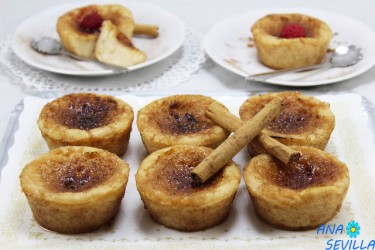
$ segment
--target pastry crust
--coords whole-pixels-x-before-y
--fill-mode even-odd
[[[272,225],[279,228],[291,230],[306,230],[315,228],[332,219],[339,211],[348,189],[350,180],[347,166],[329,154],[316,148],[301,146],[292,146],[295,149],[302,152],[302,158],[296,163],[292,164],[293,170],[287,167],[282,163],[271,156],[266,154],[259,155],[253,158],[244,169],[244,179],[255,210],[260,217],[267,222]]]
[[[298,92],[281,92],[277,93],[271,93],[249,97],[240,107],[240,116],[242,120],[249,120],[269,102],[275,97],[280,97],[283,101],[283,111],[262,131],[277,140],[286,145],[302,145],[315,147],[324,150],[328,142],[335,125],[335,119],[334,115],[330,109],[329,104],[321,101],[313,97],[303,95]],[[248,144],[249,154],[254,155],[266,152],[264,148],[255,140]]]
[[[44,106],[40,114],[38,121],[38,125],[42,135],[51,150],[58,147],[71,145],[76,146],[90,146],[104,149],[114,153],[120,156],[126,151],[129,141],[134,115],[132,108],[126,103],[119,99],[108,95],[95,94],[89,93],[77,93],[66,95],[56,99]]]
[[[94,51],[99,35],[99,31],[88,32],[79,27],[79,23],[86,14],[97,13],[105,20],[111,21],[121,33],[129,39],[132,38],[134,27],[134,23],[133,16],[130,10],[118,4],[108,4],[106,5],[90,5],[72,10],[59,17],[57,23],[57,29],[63,48],[68,51],[79,56],[90,58],[95,58]]]
[[[89,147],[72,146],[68,146],[53,150],[33,161],[25,166],[20,175],[20,181],[22,190],[26,196],[34,217],[41,226],[53,231],[70,234],[89,232],[94,230],[102,226],[111,220],[118,212],[125,190],[129,173],[129,166],[116,155],[103,150]]]
[[[156,151],[147,157],[141,164],[136,175],[136,185],[147,210],[155,221],[167,227],[183,231],[194,231],[206,229],[219,224],[227,217],[230,211],[231,204],[237,191],[241,177],[239,169],[233,162],[228,163],[220,172],[203,184],[200,185],[195,182],[191,175],[191,170],[213,150],[202,146],[177,145]]]
[[[321,63],[326,54],[329,43],[333,35],[329,26],[323,21],[313,17],[301,14],[271,14],[264,17],[255,22],[251,29],[253,36],[258,57],[262,64],[263,64],[274,69],[288,69],[312,65]],[[306,29],[307,37],[296,38],[290,39],[280,38],[279,35],[285,24],[298,24]]]
[[[144,145],[149,153],[153,152],[159,149],[175,145],[183,144],[205,146],[215,148],[229,136],[229,131],[228,131],[212,122],[209,118],[205,117],[205,111],[210,104],[216,100],[209,97],[201,95],[175,95],[156,100],[145,106],[138,112],[137,119],[138,128]]]

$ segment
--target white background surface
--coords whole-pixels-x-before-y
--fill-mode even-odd
[[[214,24],[223,19],[247,12],[257,8],[282,7],[299,7],[319,9],[334,12],[340,15],[346,15],[356,19],[365,24],[375,32],[375,0],[329,0],[310,0],[306,1],[288,0],[269,0],[265,1],[257,0],[177,0],[145,0],[144,2],[155,4],[176,14],[189,26],[197,30],[203,37]],[[186,93],[198,93],[213,92],[224,93],[239,92],[244,93],[257,90],[278,91],[291,89],[300,90],[308,94],[354,91],[368,98],[371,102],[375,104],[375,67],[371,69],[364,74],[349,80],[330,85],[300,89],[246,82],[243,78],[231,73],[209,60],[203,66],[190,80],[163,92],[167,94]],[[50,7],[68,3],[68,0],[35,0],[31,1],[17,0],[2,0],[0,4],[0,39],[10,36],[21,22]],[[26,95],[19,86],[13,86],[5,75],[0,73],[0,139],[4,136],[4,130],[9,119],[10,113],[14,106]]]

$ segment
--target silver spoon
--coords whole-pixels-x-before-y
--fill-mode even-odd
[[[354,45],[348,46],[340,46],[336,48],[334,52],[331,56],[329,60],[323,63],[315,65],[304,67],[299,68],[289,69],[276,70],[268,72],[251,75],[245,78],[248,80],[262,82],[266,82],[267,79],[281,75],[289,73],[295,73],[304,72],[312,70],[319,69],[337,67],[346,67],[354,65],[358,62],[363,58],[362,50]]]
[[[105,69],[113,70],[116,73],[126,73],[130,71],[126,68],[121,67],[114,65],[103,63],[93,59],[86,58],[79,56],[73,54],[63,49],[60,42],[57,40],[53,38],[47,37],[41,37],[43,38],[36,39],[32,39],[31,44],[30,44],[33,49],[38,52],[47,55],[63,55],[71,57],[79,60],[92,62],[100,66]]]

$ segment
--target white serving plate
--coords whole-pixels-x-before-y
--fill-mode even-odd
[[[65,56],[53,56],[43,55],[35,51],[30,47],[30,43],[33,38],[39,38],[45,36],[52,37],[58,39],[58,35],[56,29],[56,24],[58,17],[73,9],[91,4],[109,4],[104,0],[96,0],[94,1],[86,1],[61,5],[48,9],[21,23],[15,32],[12,47],[17,56],[30,65],[39,69],[60,74],[86,76],[99,76],[115,74],[112,70],[103,68],[87,61],[81,61]],[[159,35],[156,39],[140,38],[134,37],[132,40],[135,46],[146,53],[147,57],[146,61],[142,63],[128,67],[129,71],[140,69],[156,63],[166,58],[172,54],[183,44],[185,32],[185,25],[181,19],[175,15],[157,6],[150,4],[121,0],[114,0],[111,4],[118,3],[128,8],[132,11],[135,22],[143,24],[153,24],[159,26]]]
[[[326,22],[331,28],[334,34],[329,46],[329,48],[335,48],[340,45],[348,45],[353,44],[362,48],[364,57],[360,62],[353,66],[344,68],[333,68],[323,71],[318,70],[302,73],[293,73],[268,79],[266,82],[271,84],[278,85],[298,87],[314,86],[334,83],[352,78],[363,73],[371,68],[375,63],[375,34],[372,30],[362,23],[350,17],[336,14],[320,10],[300,8],[269,8],[265,9],[257,9],[250,12],[229,18],[217,23],[207,34],[204,41],[204,47],[207,53],[216,63],[235,74],[245,77],[249,75],[272,71],[272,69],[265,66],[258,61],[256,48],[248,46],[249,40],[252,36],[250,29],[255,22],[262,17],[268,14],[285,13],[299,13],[309,15],[320,19]]]

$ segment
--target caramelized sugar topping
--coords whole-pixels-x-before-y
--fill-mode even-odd
[[[185,150],[178,151],[172,150],[166,155],[163,158],[159,159],[154,167],[159,170],[155,173],[155,183],[160,187],[166,192],[174,195],[178,194],[179,195],[187,194],[204,190],[211,188],[220,180],[221,176],[221,171],[203,184],[197,182],[192,176],[191,171],[208,155],[209,151],[195,150],[189,150],[185,149]]]
[[[209,129],[214,125],[212,121],[205,117],[204,113],[206,108],[206,105],[199,102],[194,102],[193,100],[189,100],[181,101],[175,100],[169,103],[157,111],[161,113],[155,117],[158,125],[163,133],[182,134],[190,134]]]
[[[291,163],[287,166],[281,162],[277,162],[278,167],[278,171],[274,178],[274,182],[283,187],[291,189],[303,189],[308,187],[321,186],[321,185],[335,182],[341,174],[342,170],[332,159],[328,159],[323,156],[318,154],[314,154],[303,152],[301,157],[298,161]]]
[[[125,35],[119,32],[117,35],[117,38],[120,43],[127,47],[131,47],[134,48],[134,47],[130,39]]]
[[[116,162],[110,158],[103,159],[98,152],[86,152],[82,154],[71,154],[68,160],[58,157],[48,164],[42,167],[42,176],[50,188],[55,192],[81,192],[97,186],[104,182],[112,176],[116,169]]]
[[[269,124],[267,128],[272,131],[285,134],[292,133],[298,133],[303,131],[310,126],[314,119],[313,114],[310,108],[300,104],[302,103],[292,101],[289,99],[285,99],[283,102],[284,107],[282,112]]]
[[[267,126],[267,129],[271,131],[276,133],[287,134],[294,134],[303,133],[312,129],[316,128],[319,124],[321,118],[318,113],[318,109],[326,108],[326,104],[322,102],[320,103],[312,103],[307,99],[300,98],[298,95],[291,93],[293,94],[280,95],[283,99],[283,109],[281,113]],[[261,110],[267,103],[271,101],[273,97],[267,97],[265,95],[262,99],[258,99],[256,102],[252,103],[251,101],[246,103],[247,106],[241,108],[241,116],[245,119],[249,119]]]
[[[101,97],[89,94],[75,95],[74,94],[65,96],[55,105],[51,105],[51,109],[50,118],[55,120],[59,123],[69,128],[73,128],[85,130],[88,130],[104,126],[110,124],[113,120],[121,111],[116,100],[109,97]]]

